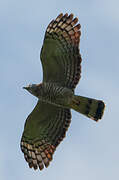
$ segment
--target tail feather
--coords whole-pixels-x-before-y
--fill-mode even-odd
[[[79,96],[74,95],[72,101],[71,108],[78,112],[79,112],[84,115],[96,121],[97,121],[102,118],[104,111],[105,105],[103,101],[90,98]]]

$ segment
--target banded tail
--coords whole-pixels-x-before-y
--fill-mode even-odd
[[[104,102],[103,101],[90,98],[80,96],[74,95],[72,101],[71,108],[78,112],[79,112],[84,115],[96,121],[97,121],[102,118],[105,106]]]

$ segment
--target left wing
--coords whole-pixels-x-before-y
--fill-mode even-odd
[[[37,105],[28,117],[25,123],[24,131],[22,136],[21,143],[21,149],[24,154],[24,156],[29,165],[30,169],[31,168],[37,169],[39,167],[41,171],[45,167],[43,166],[48,167],[49,164],[52,159],[52,156],[57,146],[63,139],[70,124],[71,118],[71,113],[69,109],[60,108],[55,106],[38,101]]]
[[[73,18],[73,14],[67,15],[69,14],[62,15],[64,14],[60,14],[55,20],[51,21],[46,30],[43,46],[41,52],[41,60],[43,68],[43,81],[46,82],[54,82],[59,84],[62,86],[67,87],[73,89],[75,88],[80,78],[81,74],[81,56],[79,53],[79,45],[81,32],[80,31],[80,24],[77,24],[78,20],[78,18]]]

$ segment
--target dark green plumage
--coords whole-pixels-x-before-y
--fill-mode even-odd
[[[40,84],[34,84],[24,88],[32,94],[38,98],[37,105],[28,117],[25,123],[24,130],[21,141],[21,149],[27,162],[28,162],[30,168],[36,169],[39,167],[41,171],[44,167],[47,167],[52,159],[53,154],[55,150],[58,145],[63,139],[70,124],[71,120],[71,114],[70,109],[73,109],[96,121],[102,118],[104,107],[105,106],[103,102],[98,100],[75,95],[74,90],[81,76],[81,56],[79,52],[80,32],[80,24],[77,24],[78,20],[77,18],[73,18],[73,14],[67,15],[60,14],[55,20],[51,21],[46,30],[45,36],[42,49],[40,55],[43,68],[43,82]]]

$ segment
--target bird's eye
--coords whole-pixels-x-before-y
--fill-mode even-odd
[[[30,89],[32,86],[32,84],[29,84]]]

